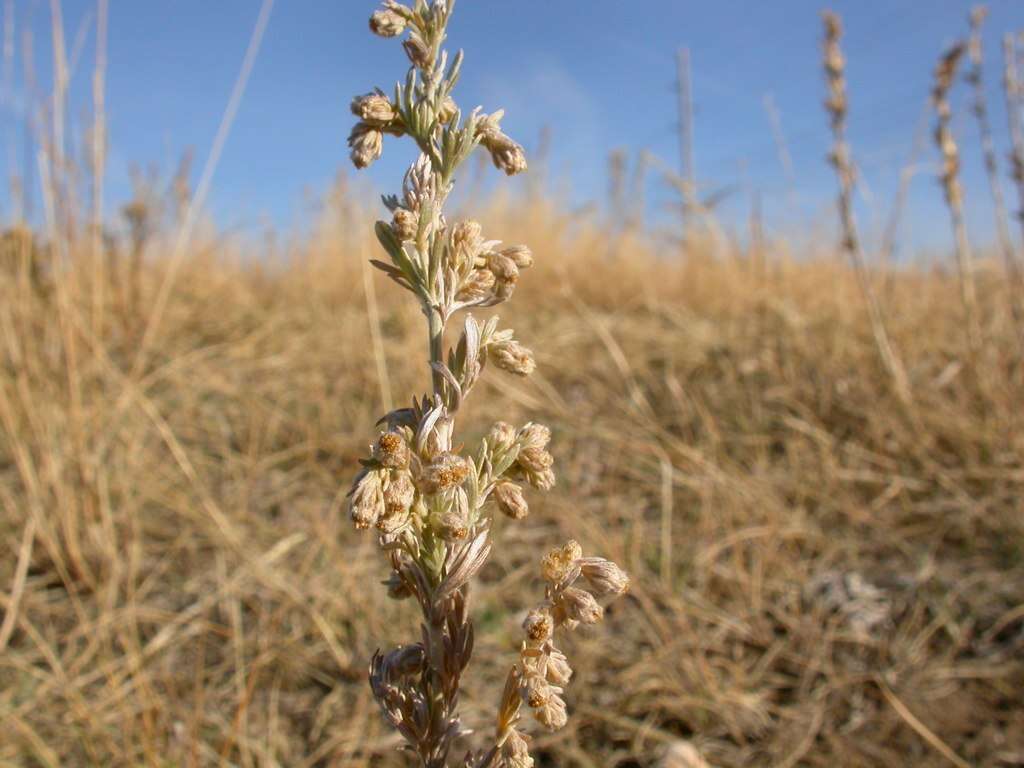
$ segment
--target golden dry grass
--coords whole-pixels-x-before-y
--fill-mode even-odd
[[[539,202],[490,206],[488,232],[532,244],[539,257],[508,312],[522,339],[539,352],[539,374],[524,384],[488,374],[485,393],[468,407],[466,436],[479,436],[495,412],[511,422],[537,418],[553,425],[560,483],[553,494],[534,498],[528,521],[503,524],[473,603],[479,638],[463,706],[469,726],[485,729],[517,643],[519,614],[538,596],[537,552],[570,536],[627,567],[635,584],[599,632],[577,632],[566,649],[579,675],[567,692],[572,717],[567,730],[538,737],[538,763],[547,766],[654,766],[672,744],[688,739],[713,766],[1010,766],[1024,764],[1024,429],[1024,372],[1001,278],[992,272],[978,282],[986,349],[969,370],[955,277],[913,269],[888,276],[879,294],[913,386],[914,406],[901,405],[879,363],[855,278],[837,259],[767,260],[763,269],[738,256],[657,258],[640,239],[617,239]],[[384,566],[370,538],[351,530],[340,503],[389,391],[398,402],[426,388],[422,320],[393,287],[374,277],[379,324],[371,323],[360,261],[369,254],[366,218],[338,198],[317,234],[276,263],[235,259],[235,248],[213,237],[194,247],[175,283],[144,367],[132,376],[144,319],[118,313],[112,301],[96,324],[87,274],[30,279],[8,264],[0,281],[0,568],[0,766],[400,766],[397,742],[380,719],[364,678],[372,651],[415,636],[412,607],[383,600]],[[157,257],[141,277],[150,308],[167,264]]]

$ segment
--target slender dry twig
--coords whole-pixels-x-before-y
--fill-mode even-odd
[[[364,169],[382,155],[385,135],[410,137],[422,152],[405,176],[401,196],[384,197],[392,221],[377,221],[376,234],[391,263],[371,262],[417,299],[427,319],[432,392],[381,418],[383,429],[348,494],[348,512],[357,529],[375,528],[392,570],[387,592],[394,598],[415,597],[422,612],[421,639],[386,653],[376,652],[370,666],[370,685],[387,721],[396,728],[424,768],[446,768],[456,740],[464,734],[458,712],[460,680],[473,651],[473,627],[468,614],[469,584],[489,555],[491,518],[496,508],[512,519],[523,519],[529,511],[520,483],[545,491],[554,486],[553,459],[547,448],[551,435],[546,427],[530,423],[519,429],[497,422],[472,459],[458,454],[453,438],[456,415],[488,363],[522,377],[535,370],[533,355],[493,318],[482,325],[466,314],[458,344],[445,355],[446,324],[460,311],[498,305],[511,297],[521,272],[533,264],[533,255],[526,246],[501,247],[497,240],[485,240],[478,222],[449,222],[443,213],[457,170],[478,145],[486,148],[496,166],[510,176],[527,170],[523,148],[500,131],[501,111],[486,115],[478,108],[465,117],[452,97],[464,59],[461,50],[450,63],[443,47],[454,0],[417,0],[412,7],[386,0],[370,21],[371,30],[384,38],[408,34],[403,46],[411,64],[404,83],[396,84],[392,99],[379,89],[352,100],[352,112],[360,119],[349,136],[353,164]],[[523,702],[541,724],[553,730],[566,724],[566,708],[560,694],[571,673],[564,656],[551,644],[554,627],[596,622],[603,612],[594,595],[613,596],[624,592],[629,582],[617,566],[599,558],[584,558],[574,542],[549,557],[564,567],[555,579],[546,560],[547,602],[528,618],[520,663],[509,673],[491,746],[480,752],[468,751],[461,764],[470,768],[528,768],[533,765],[525,738],[516,727]],[[594,593],[571,586],[582,575]]]
[[[941,57],[935,69],[932,93],[932,103],[936,113],[935,142],[941,156],[940,181],[951,217],[962,302],[964,310],[968,349],[973,360],[981,346],[981,337],[972,254],[963,212],[963,192],[959,177],[960,164],[959,151],[952,129],[952,112],[949,96],[960,63],[967,49],[963,42],[958,42],[948,49]]]
[[[834,140],[829,159],[836,171],[839,184],[838,208],[842,233],[842,246],[849,257],[867,306],[874,339],[882,362],[892,380],[895,392],[903,403],[909,404],[912,399],[909,381],[904,367],[890,341],[880,306],[872,286],[857,233],[853,211],[853,198],[856,176],[846,135],[846,119],[848,108],[845,77],[845,61],[840,46],[842,31],[841,19],[835,13],[827,12],[823,15],[824,31],[824,67],[829,96],[825,103]]]
[[[1010,236],[1006,206],[1001,183],[999,177],[998,164],[989,116],[983,78],[983,54],[982,27],[987,15],[987,6],[980,5],[973,8],[969,16],[970,32],[968,51],[971,66],[966,76],[967,82],[972,86],[974,95],[973,111],[979,127],[979,137],[995,215],[997,239],[1011,287],[1010,308],[1020,336],[1024,341],[1024,308],[1021,303],[1022,299],[1017,289],[1020,285],[1020,271]]]

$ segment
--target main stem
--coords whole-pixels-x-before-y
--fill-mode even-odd
[[[426,303],[424,309],[428,319],[429,349],[434,395],[439,396],[443,395],[444,380],[442,375],[432,367],[434,363],[443,363],[445,323],[439,311]]]

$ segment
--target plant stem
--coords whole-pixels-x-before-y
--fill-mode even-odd
[[[425,305],[424,310],[428,319],[428,324],[430,363],[443,363],[443,355],[445,322],[438,310],[431,306]],[[441,374],[432,368],[432,374],[433,388],[435,396],[443,396],[444,380]]]

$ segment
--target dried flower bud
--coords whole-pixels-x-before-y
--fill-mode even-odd
[[[529,473],[534,474],[542,473],[550,469],[553,465],[554,459],[551,453],[544,449],[533,447],[529,447],[521,450],[517,460],[518,464]]]
[[[536,720],[542,725],[550,731],[555,731],[565,726],[568,718],[565,702],[556,694],[552,694],[545,703],[538,707],[533,709],[533,713]]]
[[[417,160],[408,169],[403,180],[403,195],[406,207],[413,211],[419,211],[423,203],[432,200],[436,193],[436,183],[431,160],[426,154],[421,154]]]
[[[501,170],[509,176],[517,175],[524,172],[529,168],[523,147],[518,144],[511,142],[510,144],[496,151],[491,152],[492,161],[497,168]]]
[[[602,558],[585,558],[580,561],[582,576],[586,578],[590,585],[599,596],[622,595],[629,589],[630,581],[625,572],[613,562]]]
[[[406,19],[401,15],[390,9],[379,10],[372,14],[369,23],[372,32],[382,37],[395,37],[403,33],[407,25]]]
[[[410,517],[408,508],[396,507],[385,507],[385,510],[376,522],[375,526],[378,531],[385,534],[393,534],[399,531],[409,523]]]
[[[469,532],[468,523],[465,516],[455,511],[449,511],[442,516],[439,522],[439,529],[442,536],[448,542],[464,540],[468,537]]]
[[[534,262],[533,254],[530,248],[524,245],[515,245],[502,250],[501,254],[513,261],[520,270],[530,268]]]
[[[504,480],[496,485],[493,492],[499,508],[506,516],[515,520],[523,520],[529,513],[529,508],[520,486]]]
[[[381,157],[383,148],[383,135],[382,130],[361,122],[355,125],[348,139],[348,144],[351,149],[351,159],[356,167],[362,169],[367,167],[373,162]]]
[[[531,374],[537,367],[531,351],[514,340],[494,345],[491,351],[495,364],[500,368],[508,372],[523,376]]]
[[[438,120],[442,123],[448,123],[454,118],[458,111],[458,106],[451,96],[445,98],[440,107],[437,116]]]
[[[546,426],[541,424],[530,422],[523,426],[519,431],[518,438],[521,448],[526,449],[533,448],[544,449],[549,445],[551,438],[551,430]]]
[[[535,609],[530,611],[523,623],[523,627],[529,640],[536,643],[541,643],[551,638],[554,627],[554,621],[549,611],[545,609]]]
[[[487,266],[495,275],[499,281],[515,283],[519,277],[519,271],[518,267],[513,259],[501,253],[494,252],[489,254]]]
[[[421,489],[428,494],[434,494],[459,485],[465,480],[469,472],[469,467],[464,458],[452,453],[442,453],[429,465],[424,470],[421,479]]]
[[[517,283],[510,281],[496,281],[493,291],[494,298],[499,302],[503,302],[509,300],[513,295]]]
[[[357,477],[349,494],[348,504],[350,516],[356,528],[361,530],[366,529],[375,524],[384,512],[384,498],[382,484],[383,472],[376,470],[363,470]]]
[[[567,685],[573,675],[573,671],[569,664],[566,656],[556,648],[551,647],[547,660],[545,671],[548,682],[557,686],[563,686]]]
[[[488,435],[487,440],[493,450],[507,450],[512,447],[516,439],[517,433],[514,427],[504,421],[499,421],[493,425]]]
[[[543,558],[541,566],[542,574],[546,580],[554,584],[559,583],[568,576],[577,560],[582,557],[582,548],[575,540],[571,540],[562,547],[553,549]]]
[[[373,458],[383,466],[392,469],[403,469],[409,466],[410,451],[404,438],[399,432],[385,432],[379,438],[373,450]]]
[[[390,101],[381,91],[355,97],[351,103],[351,110],[353,114],[369,125],[381,127],[392,121],[399,115]]]
[[[418,232],[418,215],[415,213],[405,208],[399,207],[394,211],[391,228],[397,239],[401,242],[413,241],[416,237]]]
[[[556,484],[556,477],[553,469],[547,469],[540,472],[529,472],[525,473],[527,480],[531,486],[539,490],[546,491],[552,490]]]
[[[501,748],[499,765],[503,768],[532,768],[536,764],[529,754],[528,745],[525,739],[513,727]]]
[[[574,587],[569,587],[562,592],[557,603],[564,609],[567,616],[572,619],[587,624],[595,624],[603,618],[603,609],[591,593]]]
[[[459,290],[457,297],[459,301],[476,301],[486,297],[492,293],[496,281],[493,273],[487,269],[474,269]]]
[[[557,696],[557,691],[540,676],[534,673],[527,675],[523,681],[520,692],[523,702],[528,706],[532,708],[536,708],[544,706],[553,696]]]
[[[415,643],[409,645],[399,646],[385,655],[383,662],[393,675],[397,677],[416,675],[421,672],[426,662],[426,653],[421,643]]]
[[[404,512],[409,510],[415,498],[415,488],[409,473],[405,471],[392,472],[384,492],[385,509],[390,513]]]
[[[432,66],[433,62],[432,53],[425,43],[417,36],[413,36],[403,42],[403,47],[411,63],[415,66],[421,69],[426,69]]]

